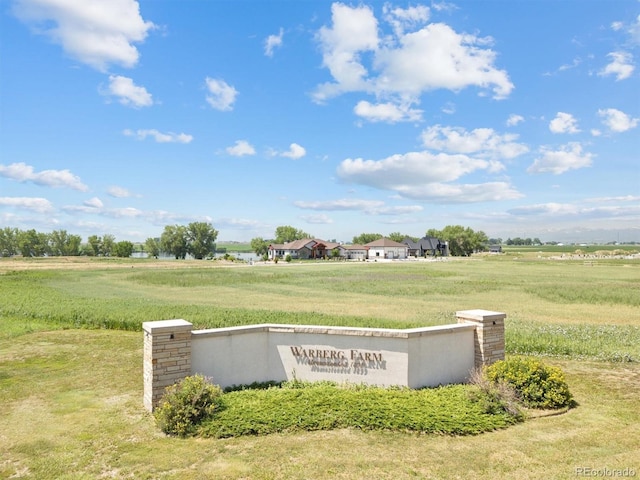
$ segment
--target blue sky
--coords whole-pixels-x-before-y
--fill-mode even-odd
[[[640,1],[634,0],[397,2],[109,0],[9,0],[0,2],[0,225],[42,231],[62,229],[82,236],[112,234],[119,240],[141,241],[160,234],[166,225],[211,221],[223,241],[273,237],[276,226],[291,225],[317,237],[347,242],[360,233],[424,235],[427,229],[459,224],[483,231],[490,237],[523,237],[579,242],[640,240]]]

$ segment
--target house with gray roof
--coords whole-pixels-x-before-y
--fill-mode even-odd
[[[408,246],[408,255],[417,257],[434,256],[447,256],[449,255],[447,242],[446,242],[434,237],[426,236],[414,242],[411,238],[405,238],[402,243]]]

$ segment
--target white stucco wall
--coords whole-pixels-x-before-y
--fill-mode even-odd
[[[405,330],[398,330],[286,325],[269,324],[240,327],[193,331],[191,345],[191,371],[211,377],[213,382],[224,387],[255,382],[290,380],[294,378],[311,381],[330,380],[338,382],[361,383],[385,386],[395,385],[416,388],[465,381],[474,366],[474,329],[472,325],[461,324]]]

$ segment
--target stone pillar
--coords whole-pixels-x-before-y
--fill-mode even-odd
[[[153,411],[163,394],[166,387],[175,383],[191,374],[191,338],[192,324],[183,319],[143,322],[144,340],[144,363],[143,367],[144,389],[144,405],[147,410]]]
[[[476,326],[474,337],[475,345],[475,368],[481,368],[487,366],[499,360],[504,360],[505,354],[505,336],[504,319],[507,317],[505,313],[482,310],[477,310],[456,311],[457,323],[468,323]]]

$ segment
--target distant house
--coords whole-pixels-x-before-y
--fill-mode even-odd
[[[312,239],[306,238],[283,244],[270,244],[268,250],[268,258],[272,260],[277,257],[284,258],[288,255],[293,259],[309,259],[331,257],[333,249],[341,246],[339,243],[329,242],[319,239]]]
[[[340,251],[340,256],[348,260],[364,260],[367,258],[368,248],[362,245],[356,244],[350,244],[348,245],[341,245],[338,247]]]
[[[490,245],[489,248],[489,252],[492,253],[502,253],[502,246],[500,245]]]
[[[405,238],[402,243],[408,246],[408,255],[417,257],[434,256],[440,255],[441,256],[448,256],[448,244],[446,242],[434,237],[426,236],[416,242],[409,238]]]
[[[408,256],[408,248],[406,244],[399,243],[387,238],[382,238],[366,244],[365,245],[368,249],[368,259],[372,260],[379,259],[406,259]]]

